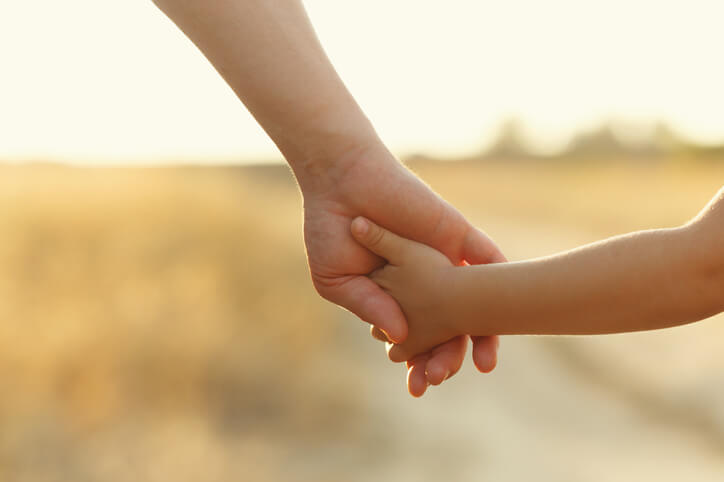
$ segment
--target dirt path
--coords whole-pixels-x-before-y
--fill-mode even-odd
[[[724,475],[724,390],[721,382],[724,363],[720,348],[721,318],[691,326],[658,332],[600,337],[507,337],[502,340],[499,369],[489,375],[476,374],[469,359],[460,374],[440,387],[431,389],[420,401],[405,395],[403,366],[392,366],[382,356],[382,347],[366,340],[345,353],[362,366],[369,394],[370,417],[380,423],[365,428],[349,446],[374,453],[373,463],[365,463],[356,450],[338,452],[340,463],[359,463],[355,472],[345,480],[366,481],[380,480],[421,481],[537,480],[542,481],[678,480],[719,481]],[[486,218],[485,225],[513,259],[547,254],[592,240],[588,233]],[[365,331],[352,320],[344,324],[351,340]]]

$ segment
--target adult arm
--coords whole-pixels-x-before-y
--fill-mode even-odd
[[[504,258],[487,236],[475,229],[456,211],[401,165],[385,147],[364,114],[340,79],[320,45],[300,0],[155,0],[156,4],[171,18],[202,51],[273,140],[293,169],[304,197],[305,213],[305,239],[312,280],[321,296],[350,310],[361,318],[384,331],[391,340],[401,341],[408,335],[405,319],[397,303],[364,275],[381,266],[382,260],[353,241],[349,233],[348,224],[356,215],[364,215],[406,237],[433,246],[457,263],[465,260],[472,264],[500,261]],[[457,338],[410,362],[409,383],[412,394],[421,394],[429,382],[438,383],[447,375],[460,369],[465,350],[464,340]],[[488,371],[495,366],[497,342],[494,338],[475,339],[474,360],[481,370]]]

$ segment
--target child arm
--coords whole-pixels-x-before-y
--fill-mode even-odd
[[[396,258],[385,267],[372,274],[372,278],[398,300],[410,323],[410,338],[390,351],[391,358],[406,359],[442,341],[434,336],[465,334],[479,335],[500,334],[601,334],[664,328],[700,320],[724,310],[724,189],[695,219],[681,227],[637,232],[612,238],[547,257],[519,262],[492,265],[456,267],[432,249],[397,237],[372,225],[363,239],[354,234],[363,244],[382,238],[395,245]]]

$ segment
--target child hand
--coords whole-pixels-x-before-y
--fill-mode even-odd
[[[358,217],[352,222],[351,231],[354,238],[369,250],[388,261],[385,266],[372,272],[369,277],[398,302],[408,322],[408,336],[405,341],[390,348],[389,357],[395,361],[406,361],[421,353],[427,352],[434,347],[462,334],[454,322],[456,318],[451,311],[450,296],[454,289],[451,285],[454,266],[446,256],[430,247],[398,236],[362,217]]]

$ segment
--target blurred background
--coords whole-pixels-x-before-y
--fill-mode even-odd
[[[301,200],[291,174],[271,142],[195,47],[149,2],[76,1],[69,5],[46,1],[5,4],[0,25],[0,481],[225,480],[281,481],[476,480],[606,481],[611,480],[723,480],[724,465],[724,358],[721,354],[722,317],[665,331],[596,337],[506,337],[501,340],[499,367],[490,375],[477,374],[469,360],[458,375],[416,401],[406,394],[404,366],[391,364],[363,322],[317,297],[308,278],[302,240]],[[724,68],[719,61],[724,7],[712,1],[453,1],[447,2],[306,0],[309,14],[335,66],[390,148],[437,191],[493,237],[512,261],[547,254],[623,232],[686,222],[724,183]]]

